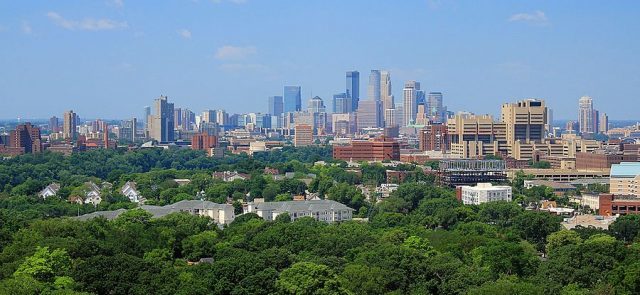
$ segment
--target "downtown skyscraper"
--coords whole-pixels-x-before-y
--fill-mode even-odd
[[[72,111],[74,110],[70,110],[64,113],[63,124],[63,138],[66,139],[76,140],[77,138],[77,132],[76,128],[78,123],[78,118],[77,114]]]
[[[417,93],[420,89],[420,83],[412,80],[406,82],[404,86],[403,93],[403,113],[404,126],[412,125],[415,124],[417,111]]]
[[[597,111],[593,108],[593,99],[588,96],[584,96],[579,99],[578,118],[579,129],[580,133],[595,133],[599,130],[597,122],[598,120],[598,115]]]
[[[351,104],[350,110],[355,111],[357,110],[360,98],[359,90],[360,88],[360,77],[358,71],[346,71],[346,98],[350,98]]]
[[[149,137],[159,142],[170,142],[174,141],[174,104],[167,101],[167,96],[161,96],[154,101],[154,112],[149,118]]]
[[[381,101],[381,94],[380,90],[381,80],[381,74],[379,70],[371,70],[370,77],[369,75],[368,94],[368,98],[369,100],[373,100],[379,102]]]
[[[283,113],[301,111],[302,107],[301,92],[301,86],[284,86],[283,93],[283,101],[284,105],[283,106],[284,108]]]
[[[283,112],[284,108],[283,103],[283,97],[281,96],[269,96],[268,101],[268,114],[272,115],[273,116],[281,116]]]
[[[384,119],[384,126],[387,127],[395,126],[397,121],[395,114],[395,106],[394,97],[392,93],[391,79],[389,71],[381,71],[380,91],[382,112]]]

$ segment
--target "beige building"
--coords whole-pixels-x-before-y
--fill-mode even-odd
[[[527,160],[532,159],[537,155],[541,155],[561,157],[575,157],[577,152],[587,152],[600,148],[600,143],[594,140],[585,140],[577,136],[555,139],[546,138],[545,133],[547,121],[547,109],[543,100],[535,99],[527,99],[514,103],[502,104],[501,121],[497,123],[491,115],[477,115],[465,113],[458,114],[451,118],[447,122],[451,145],[451,154],[456,157],[463,158],[474,158],[489,155],[504,155],[512,157],[518,160]]]
[[[614,195],[629,195],[640,196],[640,162],[623,162],[619,164],[614,164],[611,166],[610,185],[610,193]]]
[[[294,137],[294,147],[308,146],[312,145],[313,141],[313,127],[310,125],[303,124],[299,124],[294,127],[295,134]]]

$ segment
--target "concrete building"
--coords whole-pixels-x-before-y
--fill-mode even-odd
[[[65,139],[76,140],[77,138],[77,133],[76,129],[78,122],[78,115],[71,110],[66,112],[65,111],[63,118],[63,138]]]
[[[610,172],[610,193],[614,195],[632,195],[640,198],[640,162],[623,162],[619,164],[612,164]]]
[[[494,186],[490,183],[479,183],[475,186],[463,186],[455,188],[458,200],[462,201],[466,205],[478,205],[483,203],[499,201],[512,201],[512,188],[509,186]]]
[[[578,152],[575,159],[576,163],[576,169],[581,170],[609,170],[613,164],[618,164],[624,162],[633,162],[637,160],[637,156],[623,153],[618,151],[609,151],[601,149],[591,152]]]
[[[149,119],[150,126],[149,130],[151,138],[159,142],[174,142],[174,104],[168,102],[167,96],[161,96],[154,101],[154,112]]]
[[[191,148],[194,150],[208,150],[212,148],[214,148],[218,146],[218,141],[217,136],[213,135],[210,135],[206,133],[202,133],[194,135],[193,134],[191,141]]]
[[[578,117],[578,121],[579,129],[580,133],[594,133],[598,131],[597,121],[598,117],[594,109],[593,104],[593,99],[588,96],[584,96],[579,99]]]
[[[347,146],[333,145],[333,159],[340,159],[346,161],[373,161],[396,160],[400,160],[400,147],[397,141],[388,139],[383,137],[372,140],[353,140],[350,145]]]
[[[415,122],[417,110],[417,93],[420,89],[420,83],[412,80],[406,82],[403,89],[403,112],[404,110],[403,119],[404,119],[403,126],[413,125]]]
[[[255,213],[259,216],[268,221],[275,220],[277,216],[284,213],[288,213],[292,221],[305,217],[310,217],[316,220],[331,223],[352,220],[352,217],[354,209],[348,207],[338,202],[330,200],[307,200],[303,201],[268,202],[249,202],[243,213]]]
[[[297,124],[294,128],[294,142],[293,142],[295,147],[309,146],[313,144],[313,126],[308,124]]]
[[[357,129],[372,128],[377,128],[382,127],[383,123],[383,119],[381,106],[381,102],[372,100],[363,100],[359,102],[359,107],[357,113]]]
[[[369,78],[368,90],[367,94],[368,96],[368,100],[379,102],[381,101],[381,94],[380,90],[381,80],[381,74],[379,70],[371,70]],[[358,110],[360,107],[360,101],[359,103]]]
[[[268,114],[269,114],[273,116],[281,116],[284,111],[283,102],[283,97],[281,96],[269,96],[268,101]]]

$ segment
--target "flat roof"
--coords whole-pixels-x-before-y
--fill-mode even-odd
[[[619,164],[612,164],[610,173],[611,177],[616,177],[631,178],[640,175],[640,162],[623,162]]]

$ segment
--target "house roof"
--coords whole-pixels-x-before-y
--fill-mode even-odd
[[[162,206],[145,205],[138,207],[152,214],[154,218],[160,218],[172,213],[186,211],[190,211],[196,209],[232,209],[233,206],[228,204],[219,204],[208,201],[190,200],[184,200],[176,203]],[[87,214],[77,217],[80,220],[86,220],[102,216],[109,220],[114,219],[127,210],[123,209],[119,209],[114,211],[99,211]]]
[[[623,162],[619,164],[615,164],[611,165],[611,169],[610,174],[611,177],[626,178],[632,178],[640,175],[640,162]]]
[[[257,203],[253,203],[255,210],[272,210],[278,212],[303,211],[316,211],[339,210],[346,210],[355,211],[354,209],[350,208],[345,205],[335,201],[331,200],[308,200],[304,201],[293,201],[273,202]]]

